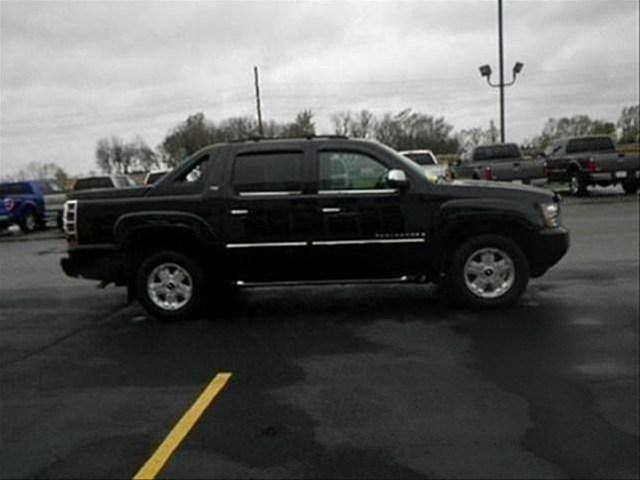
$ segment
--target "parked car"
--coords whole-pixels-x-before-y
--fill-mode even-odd
[[[550,146],[544,153],[549,170],[550,181],[569,182],[571,195],[583,195],[587,193],[587,188],[594,185],[607,186],[620,183],[627,194],[637,193],[640,182],[640,157],[636,155],[627,155],[617,152],[615,144],[611,138],[606,136],[590,136],[586,137],[575,137],[562,140]]]
[[[430,150],[422,149],[420,150],[410,150],[400,151],[399,153],[403,155],[422,167],[427,176],[428,177],[435,180],[448,178],[448,170],[444,165],[440,165],[434,153]]]
[[[65,201],[68,199],[64,188],[57,182],[53,180],[39,180],[38,183],[43,194],[45,202],[45,224],[53,224],[62,229],[62,215]]]
[[[473,149],[469,155],[463,155],[459,163],[452,168],[452,177],[457,178],[465,178],[504,181],[515,181],[527,184],[544,185],[547,181],[545,159],[524,159],[517,144],[511,143],[505,144],[499,144],[478,146]]]
[[[541,276],[564,255],[568,248],[568,231],[561,225],[559,196],[545,189],[507,184],[469,181],[431,182],[418,165],[379,142],[332,137],[313,137],[306,139],[266,140],[219,144],[202,149],[151,187],[73,192],[65,207],[64,222],[70,249],[61,264],[65,274],[128,287],[130,298],[137,298],[152,315],[165,320],[194,314],[231,282],[305,281],[411,277],[440,282],[464,303],[474,307],[499,307],[514,303],[525,289],[529,278]],[[338,178],[334,165],[340,165]]]
[[[93,189],[125,188],[134,187],[137,185],[134,180],[126,175],[120,174],[116,175],[95,176],[80,178],[75,181],[72,188],[73,191]]]
[[[149,172],[145,177],[144,181],[144,185],[151,185],[155,183],[163,177],[169,172],[167,171],[158,171],[154,172]]]
[[[21,181],[19,182],[0,183],[0,229],[4,229],[13,224],[17,224],[24,233],[29,233],[45,226],[45,200],[38,181]]]

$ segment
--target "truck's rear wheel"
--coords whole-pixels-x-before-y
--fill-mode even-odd
[[[637,193],[638,189],[638,181],[631,179],[630,180],[626,180],[622,182],[622,186],[625,193],[629,195]]]
[[[526,288],[529,278],[529,265],[526,257],[517,244],[510,239],[502,236],[486,234],[474,237],[461,245],[454,252],[447,277],[447,282],[452,293],[466,305],[475,308],[503,307],[512,304],[517,301]]]
[[[571,195],[578,196],[582,196],[586,195],[587,191],[587,184],[584,177],[579,170],[573,170],[570,174],[570,191]]]
[[[204,271],[193,258],[177,251],[166,250],[150,254],[141,263],[136,275],[136,295],[140,302],[150,314],[161,320],[172,320],[181,319],[192,316],[198,313],[203,303],[206,286]]]
[[[22,218],[18,224],[22,232],[26,234],[35,231],[38,227],[39,222],[35,212],[33,209],[28,207],[28,210],[24,214]]]

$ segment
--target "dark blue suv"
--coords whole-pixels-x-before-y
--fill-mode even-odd
[[[4,229],[13,224],[17,224],[24,233],[28,233],[40,228],[44,228],[45,216],[45,203],[43,193],[38,182],[32,181],[20,181],[22,182],[0,183],[0,229]]]

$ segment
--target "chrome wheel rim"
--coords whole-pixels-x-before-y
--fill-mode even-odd
[[[578,192],[579,188],[579,181],[577,176],[576,175],[572,175],[570,179],[570,190],[572,194],[574,194]]]
[[[30,231],[34,230],[36,226],[36,222],[35,218],[33,214],[27,214],[26,218],[25,219],[25,225],[27,230]]]
[[[192,278],[188,271],[176,263],[162,263],[153,269],[147,278],[147,289],[148,295],[154,305],[166,311],[175,311],[187,305],[191,299],[193,294],[193,283]]]
[[[492,247],[478,249],[470,255],[464,265],[464,276],[465,284],[469,290],[475,295],[484,299],[492,299],[500,297],[508,292],[514,284],[515,276],[515,267],[513,261],[507,253],[500,249]]]

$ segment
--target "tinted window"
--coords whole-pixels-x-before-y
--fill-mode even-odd
[[[285,192],[302,191],[302,162],[303,156],[302,152],[262,152],[238,155],[235,160],[233,179],[233,185],[236,192]]]
[[[111,179],[108,177],[88,177],[90,178],[79,179],[75,182],[73,190],[78,190],[91,189],[102,188],[112,188],[113,186]]]
[[[573,139],[568,142],[566,150],[567,153],[576,153],[598,151],[612,151],[616,149],[611,139],[607,137],[594,137],[590,138]]]
[[[29,194],[33,193],[31,185],[27,183],[7,183],[3,184],[0,184],[0,195],[20,195]]]
[[[319,190],[347,190],[352,189],[356,190],[385,188],[385,178],[388,168],[378,161],[364,154],[347,152],[321,152],[319,156]]]
[[[473,155],[473,161],[486,161],[495,159],[518,158],[521,156],[518,146],[514,144],[506,144],[502,145],[482,146],[475,148]]]
[[[436,165],[436,161],[432,155],[428,153],[406,153],[404,155],[419,165]]]

